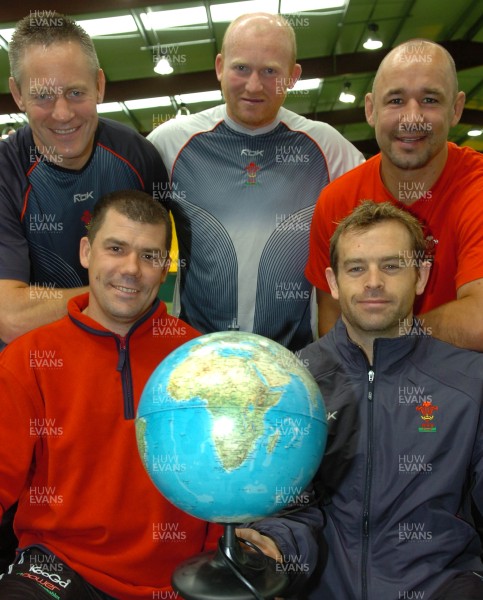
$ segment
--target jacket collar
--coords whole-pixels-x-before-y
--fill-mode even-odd
[[[347,329],[341,318],[339,318],[335,326],[327,335],[331,335],[339,353],[345,361],[350,363],[356,368],[372,366],[378,369],[382,367],[386,370],[390,369],[413,352],[421,335],[421,325],[417,319],[413,319],[413,326],[409,334],[393,338],[377,338],[374,342],[373,365],[369,365],[368,359],[360,346],[351,340],[348,334]]]
[[[109,330],[87,315],[82,312],[89,305],[89,292],[70,299],[67,306],[69,317],[74,324],[88,332],[95,335],[120,338],[120,335]],[[128,338],[137,330],[141,328],[143,331],[151,327],[151,318],[156,314],[157,319],[167,315],[166,305],[157,298],[154,302],[150,310],[131,326],[126,336]]]

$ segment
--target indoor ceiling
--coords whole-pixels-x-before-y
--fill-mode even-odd
[[[231,2],[247,13],[247,5],[284,14],[295,28],[298,46],[298,60],[303,68],[302,79],[321,79],[315,90],[300,89],[290,93],[284,106],[310,118],[328,122],[369,156],[377,151],[372,129],[366,124],[364,116],[364,94],[370,90],[375,70],[388,50],[403,41],[413,38],[427,38],[443,44],[455,58],[461,89],[466,92],[466,105],[460,124],[451,130],[450,139],[460,145],[469,145],[483,152],[483,136],[468,137],[469,130],[483,129],[483,2],[479,0],[347,0],[340,9],[304,11],[305,0],[297,0],[296,11],[287,12],[283,0],[257,0],[253,2]],[[104,112],[105,116],[118,120],[147,134],[159,123],[175,116],[178,110],[196,112],[220,103],[220,99],[191,102],[190,93],[220,91],[213,67],[227,24],[219,16],[220,5],[228,4],[227,0],[161,1],[149,6],[143,0],[55,0],[53,8],[79,21],[128,15],[133,25],[133,32],[93,36],[101,64],[107,77],[106,103],[118,103],[116,112]],[[164,19],[153,29],[146,25],[144,14],[198,7],[205,17],[205,23],[166,28]],[[0,9],[0,30],[13,28],[18,20],[26,15],[48,16],[50,8],[35,1],[19,0],[7,6],[4,0]],[[17,109],[8,91],[8,38],[0,38],[0,115],[16,113]],[[368,25],[376,23],[383,48],[373,51],[364,49],[362,45],[369,32]],[[155,58],[164,52],[175,71],[169,75],[159,75],[154,72]],[[353,104],[343,104],[338,97],[347,81],[356,100]],[[154,106],[138,109],[133,101],[148,98],[163,98]]]

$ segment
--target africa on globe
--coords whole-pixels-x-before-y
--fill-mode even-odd
[[[175,350],[158,366],[146,384],[138,407],[136,430],[139,451],[145,467],[153,482],[165,497],[182,510],[201,519],[223,523],[239,523],[256,520],[275,513],[294,501],[301,494],[316,472],[325,448],[327,428],[324,404],[316,382],[294,354],[279,344],[256,334],[226,331],[214,333],[195,338]]]

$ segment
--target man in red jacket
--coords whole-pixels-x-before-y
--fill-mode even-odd
[[[0,398],[2,418],[0,422],[0,515],[18,500],[15,528],[20,548],[15,562],[0,580],[0,597],[4,600],[51,597],[64,600],[151,599],[175,594],[170,587],[170,575],[177,564],[206,548],[210,525],[181,512],[161,496],[146,473],[137,450],[134,419],[144,384],[159,362],[175,348],[200,334],[187,324],[167,314],[166,307],[156,296],[168,270],[171,229],[168,213],[146,193],[135,190],[108,194],[95,207],[87,236],[81,240],[80,259],[89,272],[90,292],[70,299],[66,317],[29,332],[11,343],[0,356]],[[210,533],[217,540],[221,530],[214,525]]]

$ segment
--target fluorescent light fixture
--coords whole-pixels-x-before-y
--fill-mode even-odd
[[[204,7],[189,8],[170,10],[154,11],[147,13],[141,13],[141,19],[145,28],[151,30],[162,30],[177,27],[202,24],[208,24],[208,18]]]
[[[221,91],[217,90],[211,91],[197,93],[193,93],[174,96],[178,105],[185,104],[191,104],[203,102],[222,102],[222,96]]]
[[[260,0],[247,0],[245,1],[211,5],[210,10],[213,22],[230,22],[240,15],[247,13],[260,12]],[[325,10],[343,8],[346,4],[348,0],[282,0],[280,10],[281,14],[286,15],[297,14],[306,11],[310,11]],[[278,13],[278,0],[264,0],[263,5],[263,11],[274,14]]]
[[[243,14],[251,13],[260,11],[260,0],[245,0],[247,1],[234,2],[223,4],[214,4],[209,7],[213,22],[230,22],[239,16]],[[263,11],[274,14],[278,12],[278,0],[264,0],[263,5]]]
[[[120,112],[123,110],[122,107],[119,102],[111,102],[107,103],[104,103],[97,105],[97,112],[100,114],[107,113]]]
[[[11,115],[9,114],[0,114],[0,124],[8,124],[14,122],[15,122]]]
[[[138,99],[126,101],[124,103],[129,110],[135,110],[142,109],[153,108],[161,106],[171,106],[171,99],[167,96],[159,97],[142,99]]]
[[[350,93],[350,89],[351,85],[348,81],[344,85],[343,91],[341,93],[338,100],[344,103],[353,103],[356,99],[354,94]]]
[[[165,55],[162,55],[157,61],[153,70],[157,73],[161,75],[168,75],[172,73],[174,69],[173,68],[170,63],[168,59]]]
[[[294,87],[289,92],[308,90],[318,89],[323,80],[319,78],[313,78],[315,79],[298,80]]]
[[[22,113],[14,113],[10,114],[0,114],[0,124],[19,123],[25,124],[28,120],[26,116]]]
[[[327,10],[345,7],[347,0],[282,0],[281,5],[280,12],[285,15],[288,14],[296,14],[300,12],[309,11]]]
[[[476,129],[468,131],[467,135],[471,137],[475,137],[480,136],[483,132],[483,131],[478,129]]]
[[[370,50],[376,50],[382,47],[383,45],[382,41],[377,33],[378,29],[378,25],[374,23],[369,23],[368,28],[370,33],[367,39],[363,45],[364,48]]]
[[[5,41],[10,42],[12,36],[15,30],[14,28],[11,28],[7,29],[0,29],[0,35]]]
[[[339,95],[339,100],[344,103],[353,103],[355,100],[355,95],[351,94],[352,93],[341,92],[340,97]]]
[[[86,31],[90,37],[99,37],[116,34],[135,32],[137,29],[134,19],[131,15],[125,15],[114,17],[93,19],[76,21],[76,23],[82,27]]]

